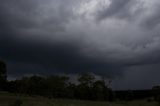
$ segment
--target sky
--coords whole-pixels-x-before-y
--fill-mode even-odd
[[[84,73],[93,73],[96,75],[108,78],[112,80],[112,87],[115,89],[148,89],[155,85],[160,85],[160,34],[160,1],[158,0],[0,0],[0,59],[6,62],[7,66],[8,76],[10,79],[33,74],[43,75],[62,74],[67,74],[74,75]]]

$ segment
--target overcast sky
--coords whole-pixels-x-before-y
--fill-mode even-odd
[[[9,78],[19,77],[25,75],[35,74],[50,75],[55,73],[76,74],[89,72],[109,78],[113,79],[113,89],[145,89],[150,88],[154,85],[160,84],[160,12],[160,0],[0,0],[0,59],[7,63],[8,73]]]

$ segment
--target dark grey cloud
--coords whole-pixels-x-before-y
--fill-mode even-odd
[[[101,60],[97,58],[91,58],[81,53],[80,41],[73,41],[71,40],[62,42],[57,40],[56,36],[58,36],[57,32],[65,32],[63,26],[62,26],[69,16],[63,16],[64,14],[69,15],[66,13],[61,15],[59,10],[58,14],[54,14],[53,17],[50,13],[45,15],[51,15],[51,16],[44,20],[42,19],[41,13],[36,10],[37,2],[25,1],[18,2],[13,0],[11,3],[6,1],[0,5],[4,4],[1,10],[5,13],[1,13],[1,22],[4,24],[1,24],[1,37],[0,41],[2,42],[0,46],[1,50],[0,54],[2,59],[6,60],[9,64],[9,74],[13,74],[17,75],[21,74],[38,73],[54,73],[52,72],[59,73],[76,73],[89,72],[93,72],[97,74],[115,75],[120,74],[110,70],[118,70],[113,65],[105,60]],[[27,36],[31,36],[30,38],[33,36],[36,36],[36,39],[28,39],[24,38]],[[53,36],[52,42],[47,42],[48,38],[44,40],[45,36],[46,38],[50,37],[51,39]],[[118,65],[119,69],[120,71],[122,66]],[[40,19],[42,21],[42,26],[40,21],[36,21]],[[48,31],[49,28],[52,28],[51,32]],[[66,33],[65,36],[71,36]],[[62,39],[66,39],[63,36]],[[37,31],[32,31],[35,29]],[[64,35],[59,35],[62,36]]]
[[[37,65],[37,67],[41,67],[43,69],[39,70],[34,69],[36,70],[30,69],[32,70],[24,69],[28,66],[26,64],[26,66],[19,64],[16,65],[17,68],[18,69],[13,72],[8,71],[11,73],[20,74],[27,73],[25,74],[32,73],[43,73],[43,72],[40,71],[45,71],[44,73],[53,73],[53,72],[58,73],[74,73],[93,72],[97,74],[102,74],[106,73],[107,75],[108,71],[110,74],[118,74],[111,71],[116,69],[118,68],[111,65],[113,64],[108,63],[104,60],[95,59],[87,57],[80,53],[79,48],[77,45],[75,47],[73,44],[63,43],[53,44],[52,46],[43,44],[34,44],[30,42],[30,44],[28,44],[20,42],[13,42],[13,44],[10,40],[9,45],[5,45],[5,47],[1,46],[1,53],[0,53],[4,60],[14,63],[33,64]],[[19,67],[19,69],[23,69],[22,70],[18,70]],[[31,66],[29,65],[28,65],[29,67]],[[5,44],[4,42],[3,45]],[[119,68],[121,67],[120,65]]]
[[[155,0],[152,2],[140,0],[111,0],[111,4],[105,8],[102,9],[98,11],[97,15],[97,19],[99,20],[103,20],[108,18],[112,18],[125,19],[131,21],[137,21],[144,27],[149,29],[153,29],[155,27],[159,25],[160,21],[160,17],[159,13],[158,13],[160,9],[160,5],[159,1]]]
[[[32,74],[41,74],[68,73],[74,74],[86,72],[92,72],[96,74],[106,76],[115,79],[114,83],[118,85],[117,78],[124,86],[124,88],[129,88],[129,82],[137,83],[136,88],[140,88],[152,86],[154,80],[150,80],[157,74],[150,74],[153,66],[155,71],[160,69],[156,64],[160,64],[160,52],[159,45],[160,47],[159,24],[159,1],[157,0],[150,1],[138,0],[99,0],[101,1],[93,0],[66,0],[68,1],[60,0],[20,0],[22,1],[14,0],[2,0],[0,4],[0,59],[4,60],[8,65],[8,72],[9,76],[14,77]],[[151,75],[149,84],[139,84],[134,78],[137,76],[142,79],[141,83],[143,83],[146,76]],[[158,74],[158,71],[153,72]],[[148,66],[151,68],[146,68]]]
[[[159,62],[158,64],[143,65],[137,66],[133,66],[128,69],[127,70],[124,76],[125,77],[118,77],[114,80],[114,84],[113,85],[115,89],[123,89],[121,90],[126,89],[151,89],[153,86],[158,85],[159,85],[159,79],[160,71],[159,73],[160,66]],[[123,85],[125,86],[122,86]]]
[[[111,4],[109,5],[110,6],[105,8],[100,11],[99,12],[97,16],[98,16],[98,20],[102,20],[106,18],[111,17],[116,15],[120,16],[124,15],[127,10],[128,12],[128,7],[127,6],[131,0],[111,0]]]
[[[151,29],[151,30],[158,26],[159,26],[160,22],[160,14],[158,13],[160,10],[160,3],[154,4],[154,6],[155,6],[151,12],[150,10],[150,15],[149,13],[148,17],[145,18],[143,22],[142,20],[142,25],[149,29]]]

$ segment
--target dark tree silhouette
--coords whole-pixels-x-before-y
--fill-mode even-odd
[[[97,80],[93,74],[82,74],[76,79],[80,82],[77,85],[69,81],[69,77],[65,76],[61,76],[55,75],[45,77],[40,76],[36,76],[36,75],[28,77],[24,77],[21,79],[13,81],[9,81],[8,84],[8,91],[13,93],[17,93],[31,95],[38,95],[47,97],[52,98],[66,98],[75,99],[90,100],[94,100],[109,101],[113,100],[113,91],[109,88],[108,87],[104,80]]]
[[[93,88],[94,95],[93,95],[96,100],[105,100],[106,92],[105,92],[107,89],[104,81],[103,80],[99,80],[95,82],[94,81]]]
[[[82,74],[78,77],[79,85],[77,87],[77,95],[79,98],[80,99],[84,99],[88,100],[92,98],[92,87],[95,79],[94,75],[87,73],[86,74]]]
[[[154,100],[160,102],[160,86],[154,86],[152,89],[153,94],[154,98]]]
[[[3,90],[5,88],[7,80],[7,75],[6,64],[4,62],[0,61],[0,90]]]
[[[83,85],[90,86],[88,87],[92,86],[93,83],[95,79],[94,75],[87,73],[85,74],[81,74],[78,79],[79,83]]]

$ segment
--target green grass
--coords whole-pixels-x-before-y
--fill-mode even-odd
[[[50,99],[42,97],[37,97],[39,96],[33,97],[32,97],[21,95],[10,94],[6,92],[0,92],[0,106],[11,106],[11,104],[12,104],[17,100],[22,100],[23,102],[24,103],[20,106],[160,106],[158,103],[152,102],[148,102],[144,100],[139,101],[125,102],[116,102],[112,103],[104,102],[88,101],[73,100],[61,99]]]

